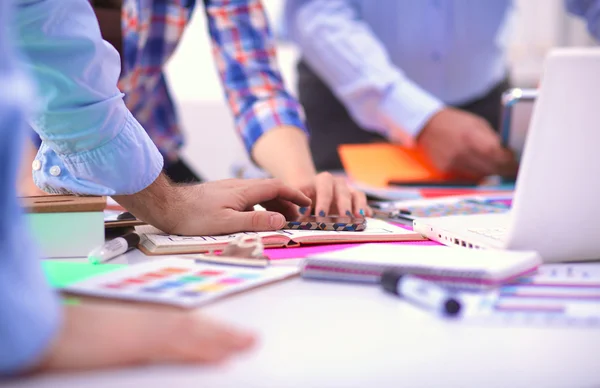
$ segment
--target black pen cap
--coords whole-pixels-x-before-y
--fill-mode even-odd
[[[384,270],[381,276],[380,282],[384,289],[389,292],[396,294],[398,294],[398,283],[404,274],[402,271],[396,270]]]
[[[136,233],[129,233],[121,237],[127,241],[129,247],[133,248],[137,246],[140,242],[140,236]]]

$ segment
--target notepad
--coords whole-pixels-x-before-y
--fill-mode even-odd
[[[272,232],[247,232],[242,234],[260,236],[264,247],[280,247],[317,244],[327,244],[357,242],[385,242],[408,241],[420,241],[425,240],[423,236],[410,230],[402,228],[381,220],[368,218],[366,230],[360,232],[326,231],[294,230],[280,230]],[[136,230],[141,238],[140,249],[148,255],[165,254],[203,253],[213,250],[221,250],[230,242],[234,240],[239,234],[216,236],[180,236],[166,234],[151,226],[137,226]]]
[[[439,246],[406,246],[387,244],[366,244],[356,247],[307,257],[302,267],[302,277],[309,278],[364,282],[378,282],[382,272],[388,269],[398,269],[423,278],[449,285],[470,288],[480,288],[493,287],[533,271],[543,262],[535,251],[466,250]]]
[[[456,178],[452,174],[447,174],[436,169],[422,150],[408,148],[398,145],[386,143],[374,143],[370,144],[346,144],[338,146],[338,152],[346,173],[355,181],[377,187],[386,187],[390,181],[409,181],[413,182],[420,181],[426,182],[431,181],[450,181]]]
[[[108,273],[96,276],[61,287],[65,291],[76,294],[144,302],[148,302],[186,307],[195,307],[232,294],[288,278],[298,274],[299,268],[295,266],[275,266],[264,269],[246,268],[198,263],[192,260],[177,258],[166,258],[128,266]]]
[[[61,288],[80,281],[102,274],[123,268],[126,265],[118,264],[106,264],[98,265],[87,262],[77,262],[50,260],[43,260],[42,263],[43,269],[47,279],[51,286],[55,288]]]

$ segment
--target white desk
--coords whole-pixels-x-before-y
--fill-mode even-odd
[[[203,308],[203,312],[217,318],[255,330],[260,336],[259,346],[253,351],[221,367],[179,366],[153,366],[68,375],[43,376],[11,383],[10,387],[83,387],[88,388],[149,387],[240,387],[463,387],[600,387],[600,329],[495,328],[467,325],[458,321],[444,321],[384,293],[376,286],[329,283],[294,279],[232,297]],[[145,258],[137,250],[118,260],[132,263]]]

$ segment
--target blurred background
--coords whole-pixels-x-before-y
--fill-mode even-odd
[[[241,143],[234,130],[231,116],[223,98],[223,94],[213,62],[203,9],[197,7],[183,40],[166,69],[187,139],[183,153],[190,166],[205,179],[213,180],[232,177],[235,170],[249,167],[250,163]],[[539,79],[544,55],[551,48],[557,46],[588,46],[596,44],[589,35],[583,22],[567,14],[564,10],[564,0],[516,0],[511,20],[503,38],[508,40],[511,77],[515,87],[535,87]],[[289,90],[295,93],[296,85],[294,69],[298,54],[294,46],[278,38],[277,47],[280,68]],[[275,32],[279,37],[278,30],[284,0],[263,0]]]

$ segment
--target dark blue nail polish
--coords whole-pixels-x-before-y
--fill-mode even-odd
[[[363,216],[365,215],[365,213],[363,209],[360,209],[359,214]]]
[[[304,213],[308,210],[307,209],[306,207],[301,207],[299,210],[300,214],[306,214]]]
[[[352,215],[352,214],[348,209],[345,214],[347,215],[345,216],[351,217]]]
[[[321,210],[319,213],[319,216],[324,217],[326,215],[325,211]]]

